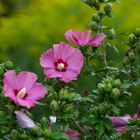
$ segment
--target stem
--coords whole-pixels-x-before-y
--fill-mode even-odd
[[[104,44],[104,42],[102,43],[103,51],[103,62],[105,65],[106,67],[107,65],[106,52],[106,48]],[[99,27],[99,31],[102,32],[103,32],[102,27],[102,16],[100,16]],[[98,13],[101,13],[101,11],[99,7]]]
[[[73,122],[81,132],[82,133],[85,135],[85,133],[82,127],[76,122],[74,118],[71,118],[71,119]]]

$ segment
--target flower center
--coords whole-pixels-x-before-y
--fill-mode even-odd
[[[61,59],[59,59],[55,62],[54,63],[55,69],[60,72],[65,72],[66,71],[68,66],[67,62],[66,62]]]
[[[66,67],[65,66],[63,63],[59,63],[57,66],[57,69],[61,71],[62,70]]]
[[[21,88],[23,89],[20,89],[16,96],[18,98],[24,99],[23,98],[25,97],[26,93],[26,88]]]

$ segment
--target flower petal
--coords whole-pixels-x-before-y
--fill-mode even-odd
[[[88,43],[89,46],[97,47],[102,44],[102,40],[103,41],[105,37],[103,33],[96,33],[95,35]]]
[[[28,91],[28,94],[26,98],[24,99],[29,100],[38,100],[42,98],[47,94],[47,90],[43,85],[39,83],[35,83],[33,87]]]
[[[54,51],[51,49],[47,51],[42,54],[40,58],[40,63],[42,67],[47,68],[54,68],[54,64],[55,60],[54,55]]]
[[[7,84],[10,88],[14,89],[13,90],[17,88],[18,85],[17,80],[16,74],[15,70],[11,70],[7,71],[4,75],[4,84]]]
[[[25,88],[26,88],[27,91],[31,88],[36,81],[38,79],[36,74],[31,72],[21,71],[23,72],[21,72],[17,75],[18,85],[18,89]]]
[[[15,111],[16,117],[21,128],[31,128],[35,127],[35,125],[34,121],[29,118],[26,114],[20,111]]]

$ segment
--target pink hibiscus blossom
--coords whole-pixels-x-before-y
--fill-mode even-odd
[[[44,71],[45,75],[49,78],[54,78],[58,77],[61,80],[67,83],[68,82],[73,81],[71,80],[76,80],[80,72],[84,62],[84,58],[83,55],[79,49],[71,47],[71,46],[63,42],[61,42],[58,44],[53,45],[53,49],[50,49],[42,54],[40,58],[40,63],[43,68],[44,66]]]
[[[128,114],[124,116],[113,116],[109,117],[112,122],[113,127],[115,128],[118,133],[122,134],[126,132],[128,130],[126,126],[127,125],[129,124],[129,119],[139,118],[140,116],[140,103],[138,106],[137,113],[133,115],[132,116]]]
[[[133,118],[129,115],[124,115],[126,116],[115,116],[117,117],[113,116],[115,117],[110,117],[110,118],[112,122],[113,127],[115,128],[118,133],[122,134],[126,132],[127,130],[126,126],[129,122],[130,121],[128,120]]]
[[[19,124],[21,128],[34,128],[35,126],[35,125],[34,121],[29,118],[26,114],[20,111],[15,111],[16,117]]]
[[[92,38],[90,38],[91,30],[87,30],[86,32],[82,32],[78,30],[79,31],[74,32],[73,30],[69,30],[64,33],[66,34],[64,34],[66,39],[72,43],[78,46],[88,46],[97,47],[102,44],[102,40],[103,41],[105,36],[104,35],[103,33],[99,33],[99,32],[95,34]]]
[[[69,136],[70,140],[79,140],[78,136],[80,135],[77,131],[70,129],[66,130],[65,133]]]
[[[29,108],[37,104],[37,100],[41,99],[42,98],[47,94],[47,90],[41,83],[37,83],[36,81],[37,79],[37,75],[34,73],[23,71],[17,74],[16,74],[15,70],[9,70],[4,74],[4,78],[3,83],[4,84],[3,88],[3,92],[5,97],[9,97],[16,105],[23,106]]]

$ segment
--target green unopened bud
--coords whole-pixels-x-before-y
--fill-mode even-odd
[[[113,88],[111,93],[111,97],[114,99],[118,98],[120,95],[120,90],[117,88]]]
[[[74,105],[70,104],[66,106],[65,111],[68,112],[72,111],[73,107],[73,106]]]
[[[60,100],[66,100],[69,96],[69,94],[67,89],[61,89],[59,95]]]
[[[107,3],[104,8],[105,13],[111,13],[112,11],[112,4],[111,3]]]
[[[98,14],[100,18],[103,18],[104,17],[104,13],[101,11],[99,11]]]
[[[98,87],[99,92],[101,92],[101,94],[104,90],[104,84],[100,83],[99,82]]]
[[[136,28],[136,31],[135,29],[134,33],[136,37],[140,37],[140,28]]]
[[[21,139],[19,140],[27,140],[28,139],[28,135],[24,134],[20,134],[19,138]]]
[[[100,19],[99,15],[97,14],[93,14],[92,19],[92,21],[94,21],[98,23],[99,23]]]
[[[107,92],[111,92],[112,88],[111,84],[105,84],[104,87],[104,91]]]
[[[93,31],[97,31],[99,28],[99,26],[97,22],[93,21],[90,23],[90,26]]]
[[[20,132],[19,134],[18,130],[12,130],[10,134],[10,135],[13,140],[17,140],[18,136],[19,138]]]
[[[94,1],[96,0],[84,0],[85,3],[92,7],[94,6]]]
[[[125,66],[130,63],[129,62],[129,61],[128,57],[125,57],[125,58],[122,63],[123,63],[124,67]]]
[[[120,88],[121,84],[121,83],[120,79],[117,79],[113,81],[113,87],[118,88]]]
[[[134,34],[130,34],[129,37],[129,43],[131,44],[135,44],[137,40],[136,36]]]
[[[43,133],[43,135],[46,139],[47,138],[51,137],[52,133],[50,129],[45,129]]]
[[[43,131],[40,127],[36,125],[36,126],[31,129],[31,131],[34,135],[38,136],[42,136],[43,132]]]
[[[12,61],[6,61],[5,65],[7,69],[12,69],[13,68],[13,64]]]
[[[128,55],[128,59],[133,62],[136,58],[135,54],[133,53],[135,52],[130,52]]]
[[[116,33],[114,29],[110,29],[107,34],[107,38],[110,39],[114,39],[116,35]]]
[[[113,79],[109,77],[105,79],[104,78],[104,83],[107,84],[112,84],[113,80]]]
[[[58,108],[58,104],[56,100],[52,100],[50,104],[50,106],[51,110],[56,111]]]
[[[134,78],[138,77],[139,73],[139,70],[135,69],[133,69],[131,73],[133,77]]]

